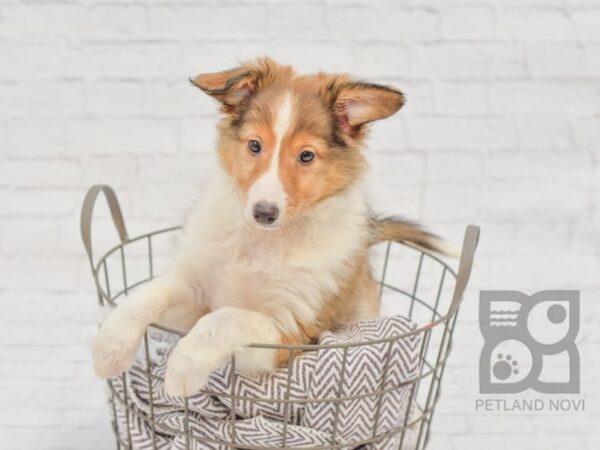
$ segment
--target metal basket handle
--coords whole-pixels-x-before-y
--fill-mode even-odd
[[[91,236],[91,227],[94,208],[98,195],[103,192],[107,200],[114,224],[116,228],[122,243],[127,242],[128,238],[125,224],[117,196],[112,188],[107,185],[94,185],[88,191],[83,202],[81,213],[80,226],[82,239],[91,265],[92,272],[94,272],[94,265]]]
[[[452,301],[448,313],[448,317],[454,316],[462,300],[464,292],[469,280],[472,269],[474,259],[474,255],[478,244],[480,232],[480,227],[473,225],[468,225],[465,232],[457,277]]]

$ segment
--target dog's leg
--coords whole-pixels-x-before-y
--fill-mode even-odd
[[[172,307],[188,304],[190,309],[201,310],[201,289],[196,289],[181,276],[175,272],[171,272],[158,277],[129,296],[105,319],[94,342],[93,354],[95,371],[101,378],[107,378],[117,375],[127,369],[132,363],[147,326],[158,321]],[[197,320],[199,314],[194,318]]]
[[[275,351],[270,349],[241,348],[251,343],[265,343],[272,344],[280,342],[281,334],[277,325],[271,316],[258,312],[232,307],[225,307],[210,313],[201,318],[188,334],[179,341],[169,359],[165,379],[165,389],[168,394],[180,396],[187,396],[197,393],[206,383],[211,372],[225,364],[233,354],[237,354],[237,367],[246,373],[254,374],[275,369]]]

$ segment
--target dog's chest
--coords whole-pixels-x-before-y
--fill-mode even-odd
[[[281,254],[270,249],[255,245],[249,245],[230,248],[224,248],[217,259],[217,263],[212,266],[204,280],[204,286],[207,303],[212,310],[225,306],[234,306],[252,309],[266,294],[273,286],[287,276],[286,266]]]

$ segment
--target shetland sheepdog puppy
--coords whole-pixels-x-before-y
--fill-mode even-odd
[[[354,321],[377,317],[379,308],[377,290],[368,259],[369,246],[384,240],[409,241],[428,250],[444,251],[443,241],[409,222],[393,219],[378,220],[371,214],[363,192],[363,176],[367,165],[361,148],[371,122],[392,116],[405,104],[403,93],[391,87],[356,81],[346,75],[318,74],[300,75],[291,68],[265,58],[222,72],[197,75],[190,83],[220,102],[222,117],[218,125],[218,173],[214,183],[186,221],[171,268],[130,295],[104,320],[94,344],[94,367],[99,377],[113,377],[131,365],[146,328],[154,322],[188,333],[177,343],[170,356],[165,377],[165,389],[170,395],[188,396],[201,390],[211,372],[226,363],[235,353],[238,370],[248,374],[260,374],[282,365],[288,359],[288,351],[245,347],[251,343],[311,344],[322,331],[334,329]]]

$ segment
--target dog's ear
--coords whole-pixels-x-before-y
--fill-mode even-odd
[[[391,87],[363,82],[347,82],[337,86],[334,102],[334,109],[342,132],[349,135],[353,135],[361,126],[371,122],[389,117],[395,113],[404,105],[406,100],[403,93]]]
[[[194,77],[190,78],[190,82],[207,94],[215,98],[222,104],[224,112],[233,113],[246,101],[262,86],[271,78],[275,63],[267,58],[263,58],[253,63],[249,63],[232,69],[214,73],[201,74]]]

